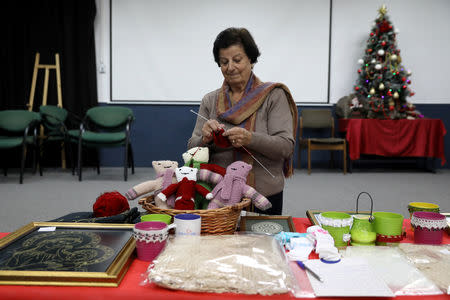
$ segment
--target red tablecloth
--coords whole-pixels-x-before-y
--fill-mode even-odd
[[[447,132],[441,119],[425,119],[409,120],[405,119],[397,120],[357,119],[339,120],[339,131],[346,131],[346,137],[349,147],[349,155],[351,160],[359,159],[361,154],[367,154],[391,157],[419,157],[440,158],[443,166],[446,162],[444,147],[444,136]]]
[[[153,284],[149,286],[140,286],[141,275],[146,269],[149,263],[135,259],[132,263],[120,286],[116,288],[98,287],[63,287],[41,286],[0,286],[0,299],[4,300],[9,299],[19,299],[48,300],[52,299],[65,300],[84,300],[88,299],[97,300],[105,299],[110,300],[121,300],[128,299],[133,300],[156,299],[192,299],[192,300],[204,298],[213,299],[296,299],[287,294],[268,296],[233,294],[222,294],[200,293],[177,291],[160,288]],[[449,295],[440,295],[436,296],[398,296],[394,299],[404,299],[408,300],[425,299],[450,299]],[[298,232],[305,232],[307,228],[311,225],[307,218],[294,218],[294,223]],[[407,231],[407,238],[403,241],[408,242],[413,242],[413,236],[410,229],[409,220],[405,220],[404,226]],[[443,243],[447,244],[450,243],[450,237],[445,233]],[[372,299],[352,297],[351,300],[362,299]],[[0,237],[6,236],[8,233],[0,233]],[[320,299],[338,299],[336,298],[327,298],[321,297]]]

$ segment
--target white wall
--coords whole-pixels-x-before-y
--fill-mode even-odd
[[[397,45],[401,52],[404,67],[412,71],[411,81],[411,89],[417,94],[409,100],[415,103],[450,103],[450,83],[448,77],[448,73],[450,69],[450,61],[446,55],[450,48],[450,1],[446,0],[332,0],[332,28],[330,82],[330,103],[336,103],[341,97],[350,93],[357,78],[357,61],[362,55],[366,46],[367,37],[378,14],[377,10],[383,4],[387,5],[389,17],[395,28],[399,30]],[[98,93],[100,102],[107,102],[111,101],[110,88],[110,57],[109,0],[96,0],[97,8],[97,15],[95,25],[96,38],[97,68],[99,72],[103,61],[105,73],[98,73]],[[305,60],[305,69],[312,69],[316,64],[315,60]],[[282,66],[286,71],[296,73],[288,66]],[[308,80],[301,84],[309,84]]]

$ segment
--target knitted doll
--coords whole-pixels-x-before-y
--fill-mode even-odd
[[[156,195],[163,189],[167,188],[171,184],[177,182],[175,174],[175,170],[178,166],[178,162],[174,161],[166,160],[162,160],[158,161],[153,161],[152,165],[157,175],[157,179],[146,181],[135,186],[126,192],[126,196],[129,200],[133,200],[142,195],[152,192]],[[167,201],[162,201],[159,197],[155,196],[155,202],[156,206],[163,208],[173,208],[175,203],[175,196],[172,196],[167,199]]]
[[[200,185],[196,183],[198,169],[183,166],[175,170],[176,178],[177,176],[178,183],[174,183],[169,186],[165,189],[160,192],[157,196],[164,202],[167,198],[167,197],[173,194],[176,194],[175,203],[174,209],[187,210],[191,210],[195,208],[194,197],[196,192],[200,193],[205,198],[209,191]]]
[[[208,206],[208,209],[214,209],[235,204],[241,201],[241,197],[247,197],[251,199],[256,207],[262,210],[266,210],[272,206],[268,199],[259,193],[252,187],[246,184],[246,179],[252,167],[252,166],[242,161],[235,161],[227,167],[225,176],[206,170],[200,170],[199,179],[209,182],[216,183],[216,185],[212,191],[205,197],[208,199],[213,199]]]
[[[181,155],[185,163],[184,166],[185,166],[201,169],[205,168],[217,173],[224,175],[225,173],[225,169],[217,165],[213,164],[208,164],[209,156],[209,148],[205,147],[193,147]],[[206,209],[210,201],[208,200],[200,194],[196,193],[195,198],[195,209]],[[197,183],[205,188],[210,192],[213,188],[207,183],[203,181],[197,181]]]

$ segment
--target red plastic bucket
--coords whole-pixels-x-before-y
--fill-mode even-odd
[[[445,216],[439,213],[433,212],[419,211],[421,212],[414,212],[411,220],[411,224],[414,228],[414,242],[420,244],[441,244],[442,242],[443,232],[447,225]]]
[[[165,247],[169,229],[174,227],[174,225],[168,226],[166,223],[154,221],[148,221],[135,224],[133,232],[133,236],[136,240],[137,258],[144,261],[153,261]]]

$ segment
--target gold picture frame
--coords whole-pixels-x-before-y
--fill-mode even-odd
[[[317,219],[317,215],[327,211],[315,210],[308,210],[307,209],[306,214],[312,225],[316,225],[321,226],[320,222]],[[357,211],[338,211],[341,212],[346,213],[350,215],[362,214],[363,215],[370,215],[370,211],[358,211],[358,213],[355,212]]]
[[[134,224],[79,223],[59,222],[31,222],[14,232],[0,239],[0,285],[41,285],[64,286],[89,286],[118,287],[134,257],[135,241],[132,235]]]
[[[290,216],[277,216],[272,215],[270,216],[242,216],[240,222],[240,231],[246,231],[260,233],[264,233],[275,234],[282,231],[289,232],[296,232],[292,217]]]

